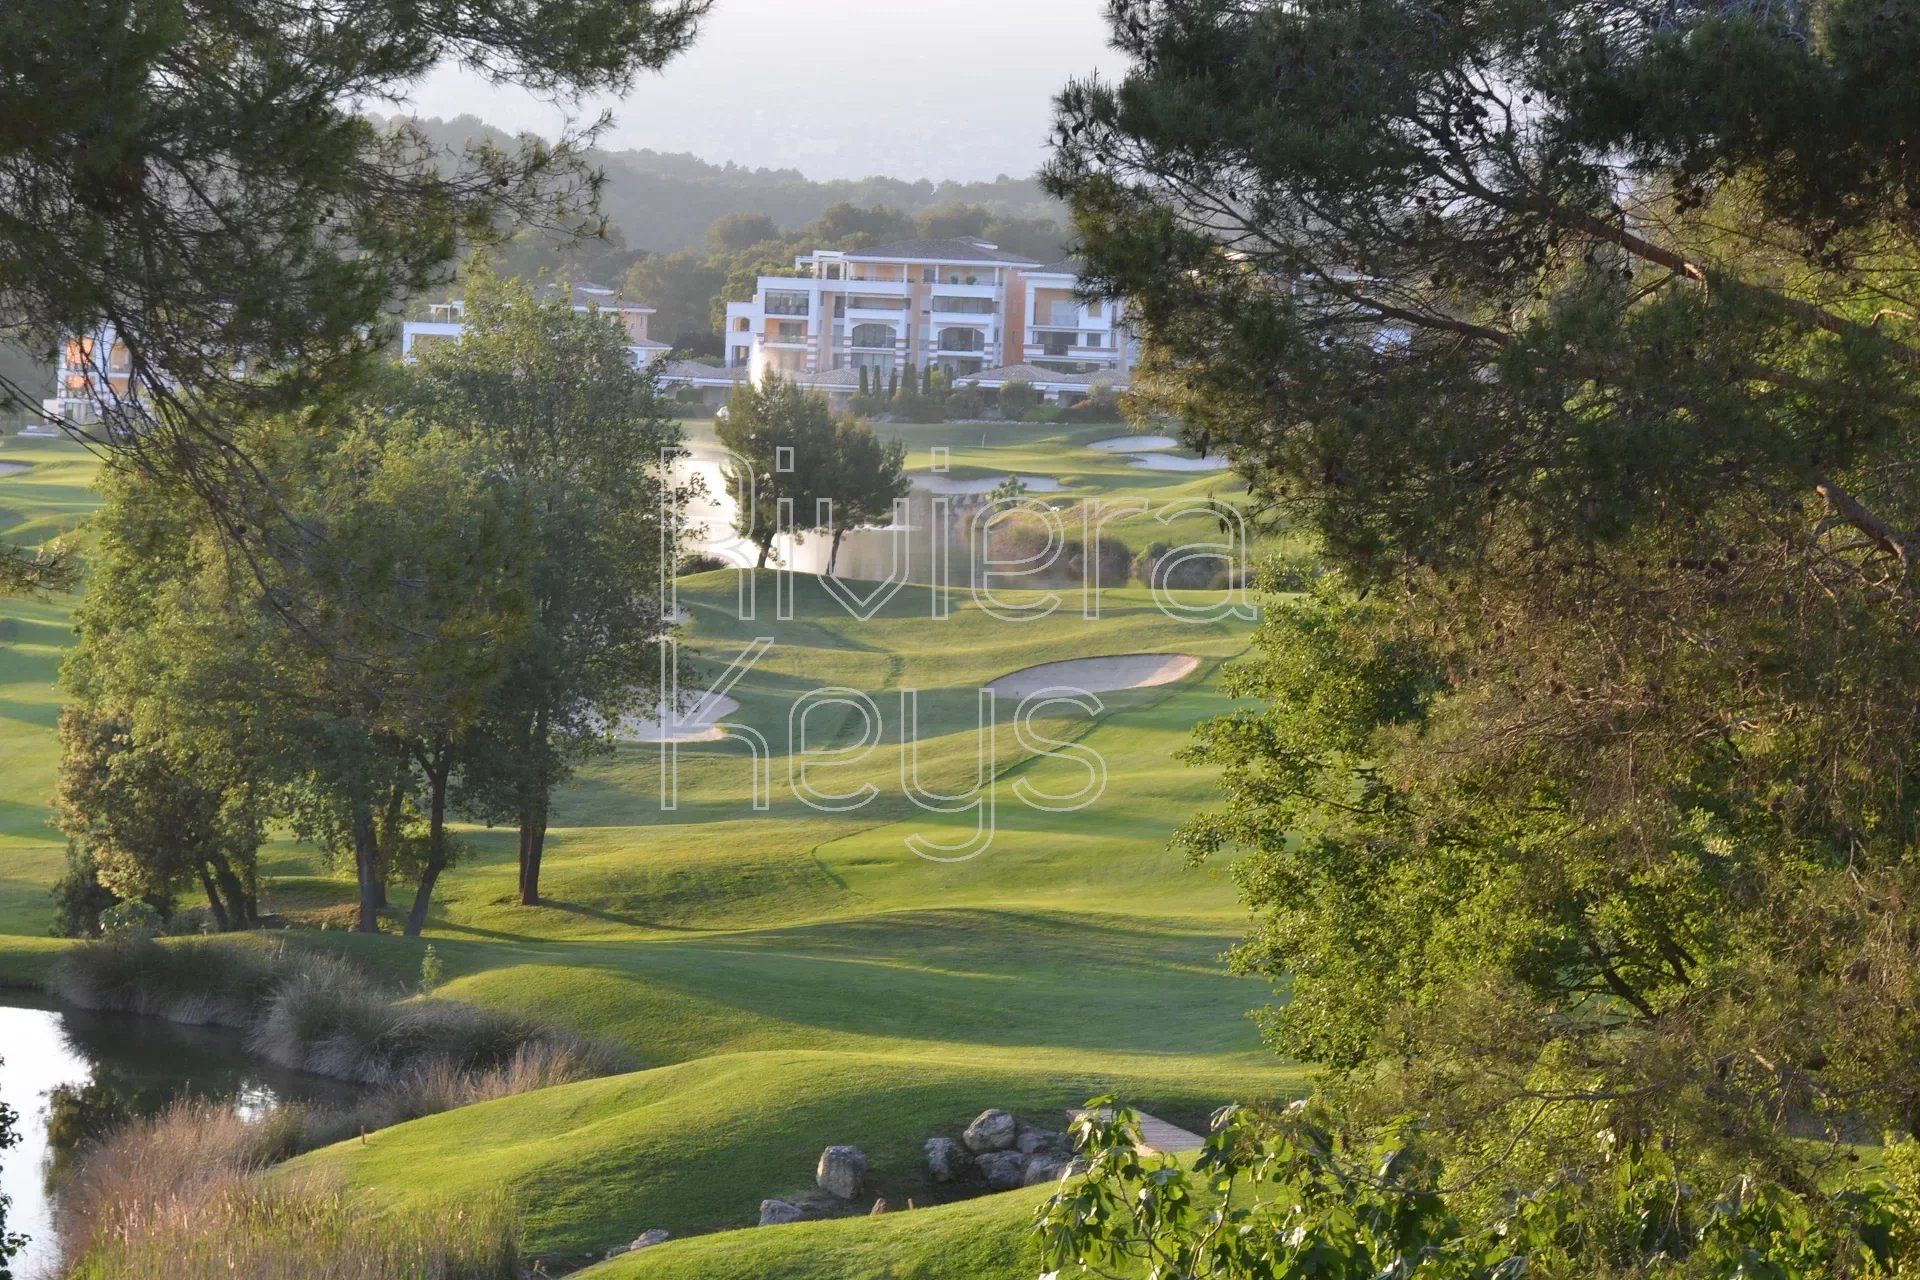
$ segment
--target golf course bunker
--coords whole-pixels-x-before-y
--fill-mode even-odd
[[[13,461],[0,461],[0,477],[20,474],[31,470],[33,464]]]
[[[722,741],[726,733],[718,723],[739,709],[740,703],[723,695],[710,698],[696,712],[697,698],[682,699],[688,709],[671,732],[659,719],[634,716],[623,717],[613,735],[617,741],[639,743],[692,743]]]
[[[911,477],[913,486],[926,492],[942,495],[984,495],[991,492],[1006,480],[1007,476],[997,476],[968,480],[934,474],[930,475],[915,475]],[[1022,475],[1018,478],[1030,493],[1059,493],[1064,487],[1058,479],[1042,476]]]
[[[1179,447],[1179,440],[1163,435],[1135,435],[1111,438],[1091,443],[1088,448],[1098,451],[1112,453],[1129,453],[1173,449]]]
[[[1184,678],[1198,667],[1200,658],[1178,654],[1133,654],[1059,661],[1024,668],[996,678],[985,687],[1000,696],[1022,698],[1046,689],[1069,689],[1092,693],[1110,692],[1162,686]]]
[[[1226,459],[1208,456],[1193,458],[1160,454],[1147,454],[1131,459],[1130,465],[1135,468],[1168,472],[1200,472],[1225,470],[1231,465]]]

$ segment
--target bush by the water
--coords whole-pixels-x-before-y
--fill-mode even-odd
[[[391,1085],[435,1068],[456,1072],[484,1072],[511,1066],[526,1052],[569,1065],[579,1079],[620,1070],[627,1064],[621,1052],[560,1029],[452,1001],[393,999],[345,961],[325,952],[297,950],[282,940],[178,940],[167,944],[140,936],[89,943],[70,950],[52,975],[54,992],[84,1008],[151,1015],[189,1024],[210,1024],[247,1029],[251,1048],[283,1066],[362,1083]]]
[[[296,1109],[248,1119],[207,1103],[181,1103],[155,1119],[135,1123],[90,1151],[65,1190],[58,1209],[67,1280],[390,1280],[512,1280],[520,1274],[519,1229],[503,1197],[403,1211],[381,1211],[326,1183],[265,1175],[264,1169],[291,1148],[300,1119]]]

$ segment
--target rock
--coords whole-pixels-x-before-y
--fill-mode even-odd
[[[1069,1165],[1069,1160],[1066,1156],[1051,1152],[1041,1151],[1026,1158],[1021,1186],[1034,1186],[1055,1181]]]
[[[936,1182],[948,1182],[963,1178],[972,1171],[974,1160],[965,1147],[953,1139],[945,1137],[935,1137],[927,1140],[924,1146],[928,1170]]]
[[[1015,1151],[1008,1150],[985,1153],[978,1158],[978,1166],[989,1188],[995,1191],[1011,1190],[1024,1185],[1025,1166],[1030,1158]]]
[[[884,1198],[877,1198],[874,1203],[869,1216],[876,1216],[890,1212],[890,1207]]]
[[[629,1252],[642,1250],[666,1242],[670,1237],[670,1233],[663,1229],[652,1229],[643,1233],[632,1242],[628,1248]]]
[[[759,1226],[778,1225],[799,1221],[807,1215],[801,1207],[789,1201],[778,1199],[768,1199],[761,1202]]]
[[[963,1140],[968,1149],[977,1153],[1003,1151],[1013,1146],[1019,1126],[1017,1119],[1011,1114],[1003,1110],[991,1109],[980,1114],[964,1131]]]
[[[826,1148],[821,1155],[816,1169],[816,1182],[819,1187],[844,1200],[851,1199],[858,1195],[868,1168],[868,1162],[863,1152],[855,1146],[837,1145]]]
[[[1024,1154],[1031,1155],[1040,1151],[1065,1151],[1065,1141],[1062,1134],[1022,1123],[1018,1128],[1014,1148]]]

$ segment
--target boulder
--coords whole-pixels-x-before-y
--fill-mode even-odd
[[[782,1199],[766,1199],[761,1202],[759,1222],[759,1226],[778,1225],[799,1221],[807,1216],[804,1210],[798,1205]]]
[[[1030,1159],[1016,1151],[1007,1150],[985,1153],[978,1158],[977,1163],[989,1189],[999,1191],[1015,1189],[1024,1185],[1025,1167]]]
[[[847,1145],[836,1145],[825,1148],[819,1159],[816,1172],[816,1185],[842,1200],[849,1200],[858,1195],[868,1169],[868,1160],[859,1148]]]
[[[629,1245],[628,1251],[638,1251],[666,1242],[670,1237],[670,1233],[663,1229],[652,1229],[643,1233]]]
[[[1066,1148],[1064,1136],[1060,1133],[1022,1123],[1018,1128],[1013,1148],[1024,1154],[1031,1155],[1040,1151],[1064,1152]]]
[[[963,1140],[968,1149],[977,1153],[1004,1151],[1013,1146],[1019,1126],[1017,1119],[1011,1114],[1003,1110],[991,1109],[981,1113],[964,1131]]]
[[[974,1162],[972,1156],[961,1143],[946,1137],[933,1137],[925,1142],[926,1161],[930,1174],[936,1182],[949,1182],[966,1177],[972,1170]]]
[[[1053,1152],[1041,1151],[1027,1157],[1023,1173],[1022,1186],[1034,1186],[1055,1181],[1069,1165],[1069,1157]]]

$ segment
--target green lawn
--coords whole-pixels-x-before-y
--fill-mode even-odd
[[[682,580],[686,649],[708,673],[760,636],[776,643],[735,688],[738,721],[770,743],[770,800],[756,809],[750,756],[741,739],[679,748],[677,808],[662,811],[660,750],[629,745],[588,766],[557,801],[541,909],[515,907],[512,833],[471,829],[472,856],[445,877],[430,931],[453,997],[520,1011],[628,1044],[646,1070],[435,1116],[304,1158],[392,1201],[505,1184],[522,1204],[534,1250],[582,1261],[655,1226],[675,1232],[676,1243],[608,1266],[608,1276],[1013,1278],[1032,1274],[1030,1192],[870,1219],[748,1231],[761,1198],[804,1190],[821,1146],[856,1142],[875,1160],[874,1188],[896,1206],[939,1199],[918,1169],[921,1141],[997,1104],[1052,1121],[1091,1093],[1119,1090],[1143,1108],[1194,1125],[1221,1102],[1295,1093],[1304,1077],[1264,1052],[1246,1012],[1269,998],[1264,985],[1227,976],[1220,958],[1243,922],[1223,872],[1190,869],[1166,848],[1171,831],[1210,798],[1210,778],[1174,760],[1195,721],[1226,709],[1218,668],[1246,646],[1247,623],[1174,620],[1135,587],[1105,593],[1098,618],[1081,617],[1077,595],[1044,620],[1008,623],[957,594],[951,617],[934,618],[926,591],[908,588],[870,622],[849,618],[813,580],[801,578],[791,621],[772,619],[772,579],[761,581],[762,619],[737,618],[733,572]],[[58,700],[52,685],[70,602],[5,603],[0,669],[11,719],[0,735],[7,768],[0,794],[0,981],[35,981],[49,961],[46,888],[58,871],[61,847],[45,824]],[[1044,812],[1020,802],[1014,784],[1069,794],[1089,778],[1080,760],[1036,753],[1005,721],[983,738],[976,723],[978,686],[1012,670],[1061,659],[1147,652],[1197,656],[1195,674],[1165,688],[1102,694],[1100,715],[1064,714],[1037,727],[1105,762],[1105,790],[1077,813]],[[901,427],[918,470],[944,445],[955,468],[1057,476],[1069,489],[1051,501],[1198,499],[1233,488],[1226,476],[1144,472],[1084,446],[1122,427]],[[786,736],[795,698],[829,684],[869,694],[883,717],[879,744],[864,756],[812,764],[807,777],[822,792],[877,791],[858,812],[821,812],[795,799]],[[926,813],[902,797],[901,690],[918,691],[917,776],[933,790],[964,790],[990,740],[998,806],[990,848],[962,862],[934,862],[909,851],[910,835],[959,843],[974,819]],[[12,538],[41,537],[85,512],[88,460],[67,445],[20,447],[0,456],[36,460],[33,473],[0,478],[0,509]],[[303,846],[281,840],[265,852],[271,906],[304,914],[343,910],[352,892]],[[315,934],[396,979],[418,973],[420,942]],[[1199,516],[1160,526],[1149,514],[1110,527],[1133,544],[1207,535]],[[862,723],[848,708],[825,708],[807,724],[815,748],[855,745]]]

